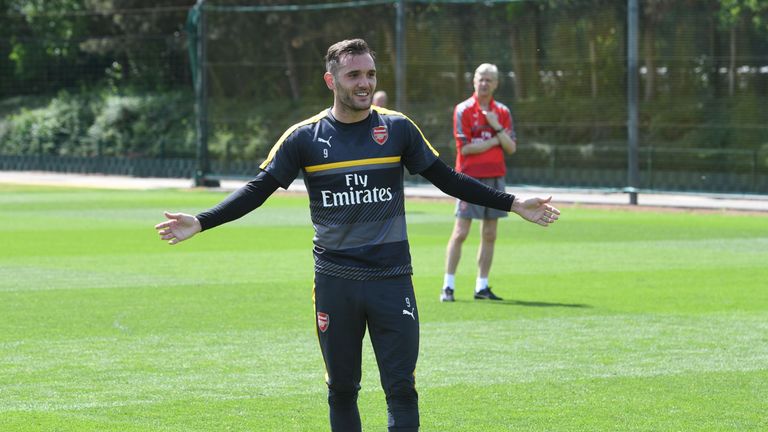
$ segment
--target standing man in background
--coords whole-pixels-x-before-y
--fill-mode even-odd
[[[388,104],[388,96],[386,92],[382,90],[380,90],[375,92],[373,96],[372,105],[378,106],[381,107],[386,108]]]
[[[504,154],[513,154],[516,150],[516,142],[510,110],[504,105],[494,100],[493,95],[498,86],[498,69],[494,64],[483,63],[476,69],[473,80],[474,92],[473,96],[454,107],[453,130],[457,148],[456,171],[466,174],[497,190],[504,191],[506,168]],[[502,300],[491,291],[488,282],[497,233],[498,218],[507,217],[507,212],[458,200],[457,204],[455,225],[447,246],[444,282],[440,300],[450,302],[454,301],[455,273],[461,257],[462,246],[468,235],[473,218],[482,220],[481,229],[481,241],[477,256],[478,269],[474,299]]]

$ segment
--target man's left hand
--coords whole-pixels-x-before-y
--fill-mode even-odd
[[[503,128],[498,119],[498,115],[494,112],[490,111],[482,111],[485,116],[488,123],[493,129],[498,130]]]
[[[546,199],[538,198],[531,198],[524,201],[515,200],[512,205],[511,211],[517,214],[524,219],[542,226],[546,227],[552,223],[559,219],[560,211],[556,208],[550,205],[552,197]]]

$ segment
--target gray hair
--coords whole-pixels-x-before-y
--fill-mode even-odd
[[[484,73],[490,73],[494,75],[497,79],[499,75],[497,66],[493,64],[488,63],[484,63],[477,67],[475,71],[474,76],[476,77]]]

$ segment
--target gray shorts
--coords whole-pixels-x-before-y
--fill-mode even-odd
[[[455,217],[467,219],[494,219],[503,218],[508,216],[508,212],[496,209],[469,203],[461,200],[457,200]],[[495,189],[503,191],[505,190],[505,183],[503,177],[497,177],[495,178],[482,178],[477,180],[486,185]]]

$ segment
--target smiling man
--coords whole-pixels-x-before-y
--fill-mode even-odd
[[[315,264],[314,295],[317,333],[325,365],[332,431],[354,432],[362,430],[357,402],[361,376],[362,342],[367,326],[375,353],[387,402],[389,431],[417,431],[419,426],[418,398],[414,376],[419,344],[419,316],[411,278],[412,272],[404,209],[404,170],[421,175],[450,195],[473,202],[516,213],[526,220],[546,226],[558,219],[559,211],[549,204],[549,199],[532,198],[522,202],[509,194],[494,190],[450,168],[438,159],[438,155],[416,125],[403,114],[370,105],[376,86],[375,55],[362,39],[340,41],[329,48],[325,60],[324,84],[334,93],[333,107],[289,128],[277,141],[255,178],[213,208],[194,216],[182,213],[165,213],[167,220],[154,226],[163,240],[176,244],[206,230],[241,217],[260,206],[279,187],[287,188],[301,172],[309,194],[311,217],[315,231],[313,252]]]

